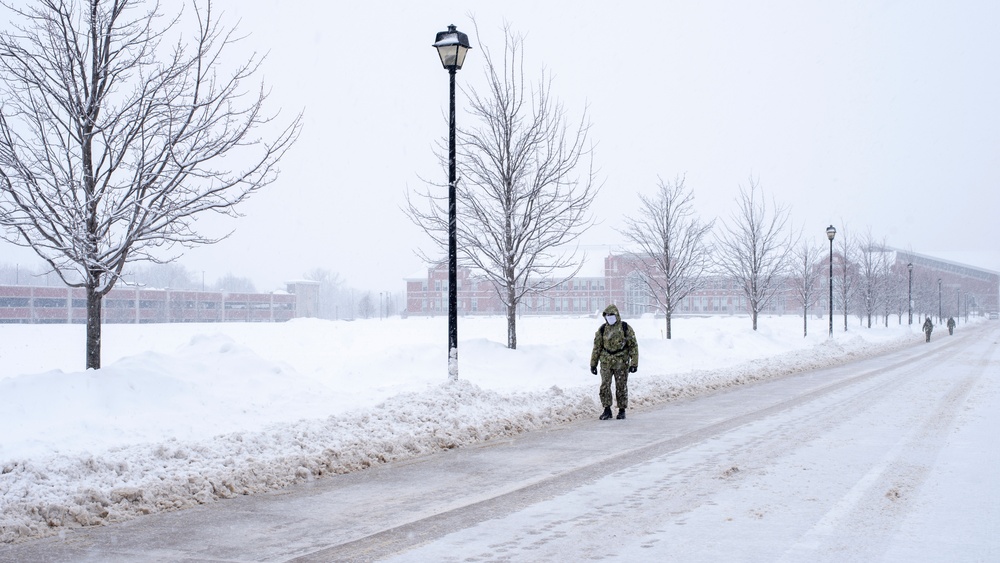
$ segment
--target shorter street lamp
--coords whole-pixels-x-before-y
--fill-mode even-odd
[[[912,316],[912,276],[913,264],[909,262],[907,266],[908,272],[908,324],[912,325],[913,321]]]
[[[956,287],[956,311],[955,315],[956,319],[956,324],[961,317],[961,292],[960,287]]]
[[[829,271],[829,336],[832,337],[833,333],[833,242],[836,234],[836,230],[834,226],[830,225],[826,231],[830,244]]]
[[[939,289],[939,312],[938,319],[940,324],[942,320],[942,281],[939,277],[938,281]]]

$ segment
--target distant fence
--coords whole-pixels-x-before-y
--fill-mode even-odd
[[[104,297],[102,307],[102,321],[108,323],[242,322],[284,322],[296,316],[296,295],[285,293],[239,293],[148,289],[128,287],[112,290]],[[25,286],[0,286],[0,323],[85,323],[87,314],[85,290],[80,288],[60,288]]]

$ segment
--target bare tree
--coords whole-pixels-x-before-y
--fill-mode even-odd
[[[704,275],[711,262],[711,251],[706,239],[715,222],[703,223],[694,217],[692,191],[684,186],[684,177],[676,177],[673,183],[659,180],[657,195],[651,198],[639,195],[641,204],[637,219],[625,218],[626,227],[621,233],[638,247],[638,252],[630,253],[633,260],[642,265],[642,271],[648,274],[641,277],[647,287],[649,294],[664,312],[666,319],[666,338],[671,339],[671,321],[674,310],[688,295],[704,286]]]
[[[214,288],[219,291],[235,293],[256,293],[256,289],[255,285],[251,279],[247,277],[238,276],[230,272],[215,282]]]
[[[858,281],[857,270],[854,260],[857,250],[857,245],[851,236],[851,232],[845,224],[837,233],[835,245],[839,250],[835,266],[838,274],[839,287],[837,293],[841,303],[844,321],[844,332],[848,331],[848,315],[857,292]]]
[[[897,315],[897,321],[900,326],[907,302],[907,276],[906,263],[898,260],[899,252],[886,249],[886,258],[884,263],[886,286],[886,298],[884,304],[885,324],[887,328],[890,315],[894,313]]]
[[[717,256],[718,264],[737,284],[747,300],[748,311],[751,316],[753,330],[757,330],[758,313],[768,306],[782,287],[788,267],[788,256],[793,245],[786,228],[789,214],[787,209],[774,203],[769,208],[763,198],[762,190],[754,179],[750,178],[748,188],[740,187],[740,194],[737,200],[738,207],[716,238],[718,252]]]
[[[137,283],[146,287],[166,289],[198,289],[203,288],[202,278],[189,271],[182,265],[175,263],[158,264],[154,263],[142,268],[135,268],[132,273]],[[122,273],[127,277],[129,273]]]
[[[823,277],[824,269],[818,265],[821,254],[820,248],[807,242],[802,242],[795,251],[794,258],[795,267],[790,278],[793,284],[793,292],[797,302],[803,307],[803,337],[808,335],[808,316],[809,308],[816,304],[822,294],[820,283]]]
[[[23,285],[27,286],[44,285],[44,279],[46,276],[44,268],[39,268],[36,264],[28,265],[20,263],[11,264],[9,263],[4,263],[0,265],[0,284],[11,285]]]
[[[192,19],[182,20],[183,13],[163,21],[158,2],[147,6],[139,0],[39,0],[24,8],[5,5],[17,17],[12,31],[0,33],[0,218],[7,240],[33,249],[67,285],[87,289],[86,368],[100,368],[102,298],[116,285],[126,263],[134,260],[171,261],[160,255],[175,245],[192,246],[220,241],[194,230],[196,218],[208,211],[236,217],[235,206],[276,177],[276,163],[298,136],[300,116],[265,141],[257,136],[274,118],[261,113],[267,96],[264,88],[244,87],[260,67],[257,55],[223,73],[222,51],[236,41],[234,30],[221,27],[209,2],[202,9],[193,1]],[[179,30],[182,21],[194,24],[193,42],[186,45]],[[172,31],[177,31],[176,44],[166,44]]]
[[[876,241],[869,230],[858,246],[858,267],[860,299],[859,315],[863,320],[867,319],[867,329],[872,327],[872,318],[881,309],[886,296],[886,254],[884,242]]]
[[[387,292],[385,296],[385,312],[386,318],[398,315],[398,303],[401,302],[405,303],[405,295],[395,294],[391,292]]]
[[[319,318],[328,319],[339,319],[340,302],[343,297],[342,287],[344,283],[339,274],[323,268],[315,268],[304,275],[305,279],[317,282],[319,283]]]
[[[937,277],[935,272],[923,268],[915,269],[913,280],[915,307],[914,309],[918,318],[914,321],[936,316],[938,311],[939,295]]]
[[[595,184],[591,152],[587,144],[589,124],[584,113],[579,122],[570,123],[563,105],[553,99],[551,78],[543,71],[536,86],[527,86],[523,64],[523,38],[506,27],[503,57],[498,60],[480,43],[485,62],[487,89],[483,92],[468,88],[469,110],[475,125],[458,130],[458,166],[462,179],[457,190],[457,246],[463,259],[491,282],[506,310],[508,348],[516,349],[516,309],[525,295],[550,289],[575,276],[582,264],[573,251],[565,251],[592,223],[588,210],[599,189]],[[428,191],[418,195],[427,200],[429,209],[420,208],[408,196],[407,215],[443,249],[448,245],[447,200]],[[439,152],[444,163],[447,155]]]
[[[375,313],[375,306],[371,292],[365,292],[362,296],[358,303],[358,311],[361,317],[365,319],[369,319],[373,317]]]

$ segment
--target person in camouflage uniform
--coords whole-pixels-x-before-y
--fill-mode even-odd
[[[615,395],[619,411],[616,419],[625,419],[625,410],[628,405],[627,379],[629,373],[636,373],[638,365],[638,346],[633,329],[620,319],[620,315],[616,305],[611,304],[602,312],[605,322],[595,334],[594,343],[590,364],[592,374],[598,374],[598,363],[600,367],[601,383],[599,390],[599,396],[604,409],[599,419],[606,420],[611,418],[611,406],[612,402],[611,385],[612,377],[615,381]]]

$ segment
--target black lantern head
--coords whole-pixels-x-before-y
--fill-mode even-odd
[[[471,49],[468,37],[465,33],[459,32],[454,25],[448,25],[448,31],[438,32],[436,36],[436,40],[433,45],[437,50],[443,66],[447,70],[458,70],[462,68],[468,50]]]

